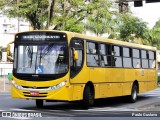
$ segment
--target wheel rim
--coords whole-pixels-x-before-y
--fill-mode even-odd
[[[133,97],[133,100],[136,100],[137,96],[137,92],[136,89],[134,89],[132,97]]]

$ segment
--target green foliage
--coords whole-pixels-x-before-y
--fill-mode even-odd
[[[46,29],[63,30],[75,32],[83,33],[86,31],[84,30],[89,30],[93,32],[98,36],[102,35],[104,33],[108,33],[110,36],[110,38],[114,38],[121,39],[127,41],[129,41],[130,38],[131,40],[133,36],[139,38],[147,38],[146,25],[146,23],[137,18],[132,16],[132,14],[119,14],[118,11],[117,4],[114,4],[113,0],[11,0],[0,0],[0,7],[3,13],[11,17],[18,17],[23,18],[28,20],[34,29]],[[148,38],[150,37],[149,35]],[[148,44],[150,43],[149,41]]]
[[[133,16],[127,15],[125,13],[125,17],[124,15],[122,19],[122,24],[120,26],[120,38],[125,41],[129,41],[129,40],[134,38],[134,37],[138,38],[142,38],[143,40],[146,29],[147,31],[147,26],[145,22],[144,22],[138,18]]]
[[[84,19],[93,14],[94,14],[94,10],[97,9],[97,4],[102,1],[105,1],[103,0],[11,0],[0,0],[0,6],[2,10],[3,8],[3,13],[11,17],[20,17],[29,20],[34,30],[35,29],[45,29],[50,28],[57,30],[66,30],[71,31],[78,32],[82,33],[84,30]],[[106,4],[103,4],[103,8],[105,5]]]
[[[71,1],[73,0],[57,0],[56,3],[54,10],[54,19],[52,19],[51,23],[53,26],[54,24],[53,29],[58,30],[63,30],[75,32],[82,32],[83,28],[83,25],[81,20],[78,21],[78,19],[83,19],[80,17],[83,17],[82,12],[84,10],[80,9],[79,5],[83,5],[82,0],[78,1],[78,0]]]
[[[86,29],[89,30],[94,33],[98,36],[103,35],[101,34],[106,33],[110,34],[115,31],[115,29],[118,12],[113,3],[113,1],[107,0],[102,0],[98,1],[98,2],[93,5],[95,5],[95,9],[93,10],[93,14],[89,15],[87,21]]]
[[[149,29],[146,31],[145,36],[145,43],[149,45],[157,47],[159,50],[160,48],[160,20],[158,20],[155,25],[151,30]]]
[[[85,19],[92,14],[93,14],[93,11],[96,7],[96,5],[99,0],[81,0],[57,0],[56,3],[54,10],[54,19],[52,21],[52,25],[54,25],[53,29],[60,30],[64,30],[76,32],[82,33],[84,30],[85,25],[84,24],[84,19]]]
[[[19,17],[27,19],[30,23],[32,25],[33,29],[43,29],[45,28],[48,23],[48,19],[52,19],[53,15],[52,14],[53,12],[54,0],[51,0],[51,3],[48,2],[48,0],[11,0],[0,0],[0,6],[2,10],[2,12],[10,17]],[[50,14],[50,18],[47,16],[49,16],[48,13],[52,13]],[[46,22],[47,24],[45,24]]]

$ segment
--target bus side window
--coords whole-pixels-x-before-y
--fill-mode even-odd
[[[150,68],[153,68],[151,69],[156,68],[155,56],[155,52],[151,51],[149,51],[149,64]]]
[[[149,64],[148,59],[148,51],[144,50],[141,50],[141,56],[142,64],[142,68],[149,68],[149,65],[148,62]]]
[[[133,67],[136,68],[141,68],[141,64],[140,55],[140,50],[138,49],[132,49],[132,51],[133,57],[132,55],[133,59]]]
[[[119,46],[113,46],[112,49],[112,56],[111,54],[112,60],[111,58],[112,62],[112,66],[118,67],[122,67],[122,60],[121,49],[123,49]]]
[[[99,62],[98,51],[98,44],[93,42],[87,42],[87,65],[90,66],[99,66]]]
[[[132,62],[131,53],[131,49],[127,47],[123,47],[123,67],[126,68],[132,68]]]

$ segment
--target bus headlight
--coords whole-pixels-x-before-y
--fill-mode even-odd
[[[65,81],[63,81],[60,83],[54,86],[49,87],[50,90],[53,90],[58,89],[64,86],[66,86],[64,85],[68,82],[67,81],[66,79]]]
[[[12,80],[12,83],[15,88],[22,90],[23,88],[23,87],[15,83],[16,82]]]

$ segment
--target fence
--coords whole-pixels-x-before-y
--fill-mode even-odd
[[[10,82],[12,74],[11,75],[13,68],[13,64],[11,63],[0,63],[0,92],[4,92],[3,91],[5,92],[9,90],[10,88]]]

